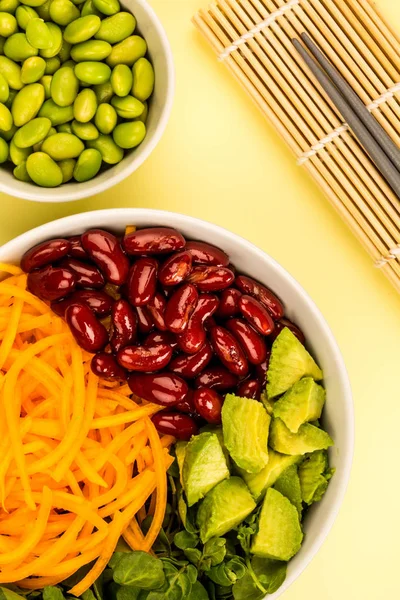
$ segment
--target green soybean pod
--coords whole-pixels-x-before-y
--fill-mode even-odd
[[[64,63],[70,59],[71,53],[72,45],[67,42],[63,39],[62,46],[58,55],[61,62],[62,63]]]
[[[11,107],[15,97],[18,91],[10,89],[9,92],[8,100],[3,103],[11,110]]]
[[[33,150],[33,152],[37,152],[41,151],[41,148],[44,140],[40,140],[42,141],[35,143],[32,148]],[[44,139],[46,139],[46,138],[56,134],[57,132],[57,131],[54,127],[50,127],[50,129],[48,133]]]
[[[46,24],[50,32],[51,40],[51,46],[48,48],[40,50],[40,54],[42,57],[47,59],[55,57],[60,51],[62,46],[63,40],[63,36],[62,32],[60,28],[56,23],[49,22]]]
[[[58,106],[51,98],[46,100],[40,110],[38,116],[41,117],[46,117],[50,119],[53,126],[57,126],[66,123],[70,121],[74,118],[73,113],[73,106],[62,107]]]
[[[23,86],[21,79],[21,67],[15,63],[15,62],[4,56],[0,56],[0,72],[6,80],[8,84],[11,89],[20,90]]]
[[[23,30],[26,30],[27,25],[30,20],[34,18],[39,18],[38,13],[32,7],[21,5],[17,9],[15,14],[19,28]]]
[[[133,119],[139,116],[143,113],[144,109],[144,104],[132,96],[131,95],[122,98],[115,96],[112,98],[111,103],[114,108],[119,116],[125,119]]]
[[[51,128],[51,121],[47,118],[42,118],[38,117],[30,121],[23,126],[19,128],[14,136],[13,141],[18,148],[29,148],[46,138]]]
[[[36,82],[40,80],[43,76],[45,72],[46,67],[46,63],[44,59],[40,57],[36,56],[37,57],[31,57],[25,60],[22,66],[21,73],[21,79],[24,84],[28,84]]]
[[[132,95],[143,102],[149,98],[153,92],[154,88],[155,78],[154,70],[152,65],[146,58],[142,57],[135,62],[132,68],[133,80],[132,91]]]
[[[39,7],[45,3],[47,1],[45,0],[22,0],[21,3],[35,8]]]
[[[71,44],[77,44],[85,41],[91,38],[98,30],[100,28],[101,22],[100,18],[96,15],[89,15],[78,18],[67,26],[64,32],[64,39]]]
[[[62,172],[63,178],[62,183],[66,183],[72,179],[73,177],[74,168],[76,163],[76,159],[66,159],[62,160],[57,163]]]
[[[44,59],[46,63],[45,74],[46,75],[52,75],[59,69],[61,65],[60,60],[57,56],[55,56],[51,58]]]
[[[65,107],[73,104],[78,93],[79,87],[79,83],[72,68],[62,66],[53,76],[51,86],[51,97],[58,106]]]
[[[38,14],[38,16],[47,22],[51,20],[50,17],[49,10],[50,12],[50,7],[52,0],[46,0],[44,3],[37,7],[36,6],[36,11]]]
[[[6,38],[17,32],[18,28],[17,20],[16,20],[15,16],[9,13],[5,12],[0,12],[0,35]]]
[[[18,130],[14,123],[9,131],[4,131],[0,129],[0,137],[5,140],[5,141],[10,142],[13,137]]]
[[[120,12],[120,5],[118,0],[93,0],[95,7],[103,14],[109,16],[115,15],[115,14]]]
[[[147,51],[147,45],[144,39],[139,36],[135,35],[127,38],[118,44],[114,45],[111,53],[106,61],[111,68],[119,64],[124,64],[130,66],[132,66],[137,60],[145,55]]]
[[[89,15],[96,15],[102,18],[102,14],[95,7],[93,3],[93,0],[86,0],[82,8],[81,12],[81,16],[83,17]]]
[[[26,161],[25,161],[14,167],[13,174],[14,176],[17,180],[29,183],[32,181],[28,173],[26,166]]]
[[[2,12],[6,12],[14,15],[17,9],[20,4],[19,0],[0,0],[0,11]]]
[[[5,77],[0,73],[0,103],[6,103],[9,97],[10,92],[8,83]]]
[[[97,139],[99,137],[99,133],[96,127],[93,123],[87,122],[89,123],[82,123],[75,120],[71,122],[72,133],[84,141],[93,140]]]
[[[94,149],[85,149],[80,155],[76,163],[73,174],[74,178],[77,182],[84,182],[89,180],[96,176],[99,171],[101,167],[102,161],[102,156],[99,150]]]
[[[113,130],[117,123],[118,118],[114,107],[107,103],[103,103],[98,106],[96,113],[95,120],[95,124],[98,130],[103,134],[110,134]]]
[[[101,153],[103,161],[108,164],[116,164],[120,162],[123,158],[124,154],[123,150],[114,142],[113,138],[109,135],[101,135],[95,140],[86,142],[86,146],[89,148],[93,148],[97,150]]]
[[[50,16],[53,22],[57,23],[59,25],[64,27],[76,19],[80,17],[80,12],[78,8],[69,0],[53,0],[50,6]]]
[[[5,162],[8,160],[9,152],[9,148],[7,142],[2,138],[0,138],[0,164]]]
[[[61,133],[73,133],[71,123],[73,122],[69,122],[57,126],[57,128],[56,132]]]
[[[20,148],[15,144],[14,137],[10,142],[9,148],[9,152],[10,158],[14,165],[18,165],[27,160],[28,156],[32,153],[32,148]]]
[[[52,37],[50,30],[48,26],[42,19],[38,18],[34,18],[29,20],[26,30],[26,36],[30,44],[35,48],[39,50],[46,50],[52,47],[53,42]]]
[[[77,136],[67,133],[57,133],[44,141],[42,147],[42,151],[47,153],[52,158],[56,161],[71,158],[77,158],[84,149],[84,144]]]
[[[43,85],[39,83],[34,83],[25,86],[23,89],[18,92],[13,102],[11,110],[15,125],[19,127],[36,117],[45,99],[45,93]]]
[[[136,25],[136,19],[131,13],[125,12],[120,12],[103,20],[99,29],[94,38],[108,42],[111,44],[116,44],[131,36],[135,29]]]
[[[146,101],[142,104],[144,104],[144,109],[141,115],[132,120],[136,121],[140,121],[146,124],[149,109],[148,104]]]
[[[85,0],[72,0],[74,4],[78,6],[84,3]]]
[[[14,34],[8,38],[7,38],[3,49],[5,56],[14,61],[18,62],[22,62],[27,58],[31,56],[35,56],[38,54],[38,50],[30,44],[25,33],[18,32]]]
[[[12,114],[6,105],[2,103],[0,103],[0,130],[8,132],[12,127],[13,123],[13,119]]]
[[[77,44],[73,46],[71,52],[71,56],[75,62],[91,61],[101,61],[105,59],[110,54],[112,50],[112,46],[107,42],[102,41],[98,40],[88,40],[88,41]]]
[[[110,80],[114,92],[117,96],[121,97],[125,97],[130,93],[132,86],[133,78],[131,69],[126,65],[120,64],[115,66],[112,72]]]
[[[129,149],[133,148],[137,146],[142,142],[145,137],[146,133],[146,128],[144,124],[140,121],[133,121],[131,122],[127,122],[117,125],[113,131],[113,138],[116,144],[120,147],[125,149]]]
[[[86,88],[79,93],[74,103],[73,111],[75,120],[76,120],[82,123],[87,123],[93,118],[96,113],[97,107],[97,101],[96,96],[92,89]]]
[[[45,75],[40,79],[40,83],[43,85],[45,92],[45,100],[51,98],[51,86],[52,76],[50,75]]]
[[[29,156],[26,162],[27,171],[31,179],[38,185],[44,187],[58,187],[62,182],[63,178],[61,169],[53,159],[47,154],[43,152],[36,152]]]
[[[97,100],[97,104],[105,103],[109,103],[113,95],[113,91],[112,86],[110,81],[105,82],[105,83],[94,86],[94,90]]]
[[[80,81],[92,85],[96,85],[104,83],[110,79],[111,74],[111,70],[109,66],[100,62],[90,61],[78,63],[75,68],[75,74]]]

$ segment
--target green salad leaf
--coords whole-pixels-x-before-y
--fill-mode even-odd
[[[128,553],[122,553],[113,570],[113,576],[114,582],[123,586],[132,586],[151,590],[156,589],[164,584],[165,579],[163,563],[158,559],[145,552],[139,551]]]
[[[236,556],[226,561],[225,561],[213,567],[207,572],[207,577],[213,582],[223,587],[231,586],[244,576],[247,570],[244,560],[240,556]]]
[[[61,589],[57,587],[53,586],[46,586],[43,590],[42,597],[43,595],[43,600],[64,600],[64,595]],[[84,600],[89,600],[85,598]]]
[[[282,584],[286,577],[286,563],[270,559],[253,556],[251,562],[247,562],[248,569],[245,575],[232,587],[233,597],[236,600],[262,600],[266,594],[273,594]]]
[[[198,535],[189,532],[185,530],[186,531],[181,531],[174,535],[174,543],[177,548],[184,550],[190,548],[194,548],[198,545],[199,541]]]

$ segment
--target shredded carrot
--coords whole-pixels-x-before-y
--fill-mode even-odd
[[[174,440],[171,436],[159,437],[149,417],[162,408],[132,396],[128,385],[98,379],[90,369],[91,355],[79,348],[64,321],[52,312],[48,305],[32,295],[26,288],[26,277],[17,266],[0,263],[0,271],[10,275],[0,283],[0,583],[16,583],[26,589],[39,589],[46,585],[55,585],[86,564],[96,561],[90,571],[69,593],[80,596],[89,588],[108,563],[121,535],[132,548],[150,551],[162,525],[167,500],[166,472],[172,460],[167,450]],[[145,537],[139,526],[146,514],[145,503],[150,499],[153,521]]]

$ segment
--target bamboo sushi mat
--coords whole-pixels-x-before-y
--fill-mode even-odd
[[[366,152],[354,137],[326,95],[295,50],[291,40],[306,32],[339,70],[394,141],[400,147],[400,38],[384,20],[370,0],[220,0],[194,16],[194,23],[211,45],[217,55],[294,152],[298,165],[307,170],[324,192],[339,214],[372,257],[375,266],[381,269],[400,293],[400,200],[385,182]]]

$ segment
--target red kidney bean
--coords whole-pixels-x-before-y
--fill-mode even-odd
[[[117,359],[120,365],[129,371],[152,372],[165,368],[170,361],[172,356],[172,351],[171,347],[165,344],[158,344],[151,347],[137,346],[128,346],[124,348],[117,353]]]
[[[268,369],[270,357],[270,351],[271,350],[267,349],[267,356],[265,360],[260,365],[256,365],[255,369],[255,373],[262,386],[264,386],[266,378],[266,374]]]
[[[270,314],[258,300],[248,295],[243,295],[239,300],[239,307],[242,314],[258,332],[265,336],[269,335],[274,330],[274,322]]]
[[[226,391],[235,387],[238,383],[238,377],[222,366],[213,366],[206,369],[195,379],[195,388],[203,388],[201,387],[213,388],[220,391]]]
[[[257,379],[247,379],[239,384],[236,392],[239,397],[244,397],[259,400],[261,393],[261,382]]]
[[[80,303],[76,303],[70,305],[65,312],[65,318],[69,327],[79,346],[85,350],[94,353],[103,348],[108,342],[108,334],[106,328],[100,323],[91,309],[86,304]]]
[[[166,344],[170,346],[174,350],[177,345],[177,340],[175,336],[171,332],[167,331],[156,331],[149,334],[148,335],[143,342],[143,346],[153,346],[160,343]]]
[[[209,318],[205,320],[204,324],[204,328],[207,333],[211,331],[211,329],[217,326],[217,322],[216,321],[213,317],[209,317]]]
[[[131,255],[165,254],[183,249],[186,243],[184,238],[179,232],[174,229],[161,227],[140,229],[125,236],[123,240],[123,245],[126,252]]]
[[[189,354],[194,354],[198,352],[204,344],[206,337],[206,333],[204,327],[204,323],[214,314],[218,307],[219,301],[217,296],[213,295],[202,294],[199,295],[196,307],[189,319],[187,327],[183,333],[178,336],[178,344],[181,350]]]
[[[193,268],[191,273],[187,279],[187,281],[195,285],[200,291],[207,292],[213,292],[222,290],[228,287],[233,282],[235,277],[233,272],[228,268],[209,266],[197,266]]]
[[[165,322],[165,313],[167,302],[166,298],[159,292],[157,292],[147,305],[147,309],[152,316],[156,328],[163,332],[167,330]]]
[[[68,254],[70,247],[69,241],[65,239],[54,239],[39,244],[28,250],[23,256],[21,260],[21,267],[23,271],[29,273],[36,269],[55,262],[59,260]]]
[[[149,302],[156,292],[157,276],[158,262],[152,258],[139,258],[133,265],[130,270],[127,283],[128,291],[128,298],[132,305],[137,306],[144,306]]]
[[[85,263],[73,258],[67,258],[61,262],[60,266],[69,270],[75,274],[77,287],[99,289],[104,288],[105,282],[104,277],[98,268],[93,265]]]
[[[226,328],[232,333],[239,342],[244,351],[249,362],[253,364],[262,364],[267,355],[267,348],[263,339],[247,322],[242,319],[236,319],[229,319],[225,324]]]
[[[255,297],[262,305],[266,307],[274,319],[279,319],[283,317],[284,313],[284,308],[281,302],[268,288],[249,277],[242,275],[235,278],[235,285],[245,294]]]
[[[138,318],[138,328],[139,332],[143,334],[147,334],[151,332],[154,327],[154,324],[152,316],[148,310],[144,305],[143,307],[136,307],[136,310]]]
[[[229,256],[219,248],[204,242],[198,241],[189,241],[186,245],[186,250],[189,251],[195,264],[200,264],[221,267],[226,267],[229,263]]]
[[[127,280],[129,269],[129,261],[127,257],[124,253],[116,236],[106,231],[98,229],[92,229],[81,235],[81,242],[83,247],[93,261],[98,265],[108,282],[118,285],[122,285]]]
[[[172,372],[176,373],[188,379],[197,377],[210,362],[213,356],[213,351],[209,343],[207,341],[200,351],[191,355],[181,354],[175,357],[170,363],[169,368]]]
[[[223,401],[220,395],[213,388],[200,388],[195,391],[193,398],[195,407],[200,416],[204,418],[210,424],[221,424],[221,413]]]
[[[297,325],[285,318],[283,318],[279,321],[275,321],[275,328],[270,337],[274,340],[285,327],[291,330],[293,334],[297,337],[302,344],[306,343],[305,342],[305,337],[303,333]]]
[[[51,305],[52,310],[58,315],[64,317],[67,307],[75,303],[82,303],[87,304],[94,314],[100,317],[108,316],[111,312],[113,304],[113,300],[105,292],[97,290],[80,290],[61,300],[52,302]]]
[[[77,259],[84,260],[90,260],[89,256],[83,248],[81,241],[81,235],[76,235],[78,236],[73,236],[68,239],[70,246],[68,253],[69,256]]]
[[[233,335],[226,329],[220,326],[217,326],[212,328],[209,334],[210,336],[212,347],[221,361],[231,372],[240,377],[244,377],[248,372],[248,362],[244,353],[239,343]]]
[[[240,291],[234,288],[230,288],[223,290],[220,296],[220,302],[216,316],[222,319],[227,319],[235,316],[240,313],[239,304],[239,300],[242,295]]]
[[[123,348],[131,344],[135,341],[137,332],[137,315],[126,300],[121,299],[114,303],[111,316],[112,320],[113,331],[110,342],[112,350],[116,353]]]
[[[69,294],[75,290],[76,284],[76,277],[72,272],[64,268],[58,267],[53,267],[49,265],[28,274],[27,283],[27,287],[30,292],[43,300],[48,300],[53,301],[61,298]]]
[[[196,288],[190,284],[185,284],[175,291],[174,293],[168,301],[165,313],[165,324],[169,330],[176,334],[180,334],[183,333],[187,326],[189,319],[195,308],[198,300],[198,294]]]
[[[163,286],[172,286],[181,284],[191,272],[192,266],[192,256],[189,251],[184,250],[184,251],[174,254],[164,262],[158,273],[158,279]]]
[[[130,388],[134,394],[143,399],[164,406],[171,407],[184,400],[188,392],[188,385],[182,378],[174,374],[167,372],[162,373],[152,374],[129,375],[128,382]]]
[[[193,414],[193,416],[196,412],[193,399],[194,394],[193,390],[189,389],[187,394],[184,399],[177,404],[175,405],[175,409],[181,412],[188,414]]]
[[[188,415],[170,411],[162,411],[152,416],[152,420],[158,432],[164,434],[173,436],[180,440],[189,440],[194,435],[198,434],[198,427],[194,419]]]
[[[104,352],[99,352],[93,356],[91,363],[91,368],[94,374],[101,378],[104,378],[110,380],[126,380],[126,373],[123,368],[119,366],[115,358],[112,354]]]

